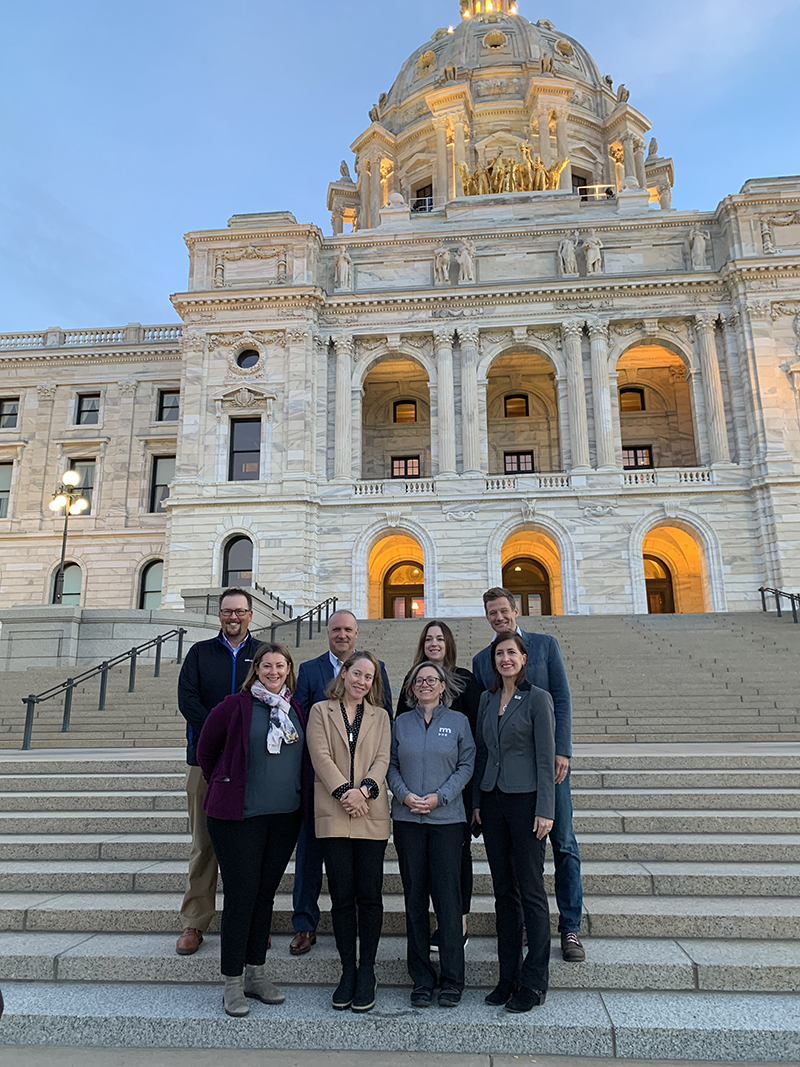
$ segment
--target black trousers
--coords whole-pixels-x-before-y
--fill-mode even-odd
[[[320,839],[331,899],[331,916],[335,941],[343,968],[355,967],[357,957],[357,939],[360,946],[359,962],[363,966],[374,966],[382,926],[383,910],[382,892],[383,882],[383,862],[387,841],[331,837]]]
[[[217,857],[224,888],[224,904],[221,928],[221,973],[227,976],[239,976],[246,965],[261,965],[265,962],[271,925],[275,894],[296,845],[301,823],[300,810],[292,813],[254,816],[240,821],[207,818],[208,831]]]
[[[465,811],[467,819],[466,823],[462,824],[463,840],[460,869],[460,883],[463,915],[469,914],[473,890],[473,872],[471,848],[472,837],[471,832],[471,822],[472,818],[471,797],[468,805],[465,796]]]
[[[495,902],[500,982],[518,982],[530,988],[547,991],[550,950],[550,930],[549,909],[543,878],[545,840],[538,840],[533,832],[536,802],[536,793],[507,794],[496,789],[488,793],[481,792],[481,817],[487,858],[492,877]],[[523,963],[522,954],[523,920],[528,934],[528,951]]]
[[[408,970],[414,986],[432,989],[436,983],[436,972],[430,962],[430,930],[428,900],[432,898],[438,924],[442,989],[463,991],[465,971],[462,926],[461,870],[463,853],[464,832],[462,823],[438,824],[413,823],[396,820],[393,825],[393,838],[396,848],[404,893],[407,936],[407,956]]]

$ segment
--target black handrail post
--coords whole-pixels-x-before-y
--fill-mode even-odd
[[[766,592],[763,586],[759,590],[761,595],[762,605],[762,609],[765,613],[767,611],[766,596]]]
[[[179,666],[183,660],[183,646],[184,636],[187,632],[187,630],[183,628],[179,628],[178,633],[177,663]]]
[[[276,625],[274,622],[270,627],[270,643],[275,643],[275,639]]]
[[[156,651],[155,662],[154,677],[160,677],[161,659],[162,647],[163,639],[161,635],[159,635],[156,640]]]
[[[313,637],[313,609],[309,611],[309,632],[308,636],[310,641]]]
[[[70,677],[67,681],[67,687],[65,693],[64,707],[61,732],[69,732],[70,724],[72,700],[74,685],[74,679]]]
[[[108,669],[108,662],[106,661],[101,666],[101,678],[99,699],[98,708],[99,711],[104,711],[105,707],[107,691]]]
[[[782,616],[780,601],[781,591],[775,590],[775,596],[777,616],[779,618],[783,617]]]
[[[798,618],[797,607],[798,597],[794,596],[791,596],[791,600],[793,619],[793,621],[796,625],[798,622]]]
[[[135,690],[137,659],[137,648],[135,647],[130,650],[130,667],[128,692],[132,694]]]
[[[330,597],[325,602],[325,608],[326,628],[329,621],[330,615]]]
[[[35,706],[38,701],[35,695],[30,694],[28,698],[23,700],[26,705],[26,714],[23,737],[22,750],[28,750],[31,748],[31,740],[34,712]]]
[[[317,609],[317,633],[321,633],[322,606],[320,604]]]
[[[296,647],[300,647],[301,635],[301,619],[299,616],[296,622]]]

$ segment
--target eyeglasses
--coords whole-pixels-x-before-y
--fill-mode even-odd
[[[225,618],[235,617],[242,618],[251,613],[251,609],[221,609],[219,612],[219,616]]]
[[[421,687],[431,688],[440,683],[441,683],[441,679],[437,678],[425,678],[417,677],[414,682],[414,687],[423,688]]]

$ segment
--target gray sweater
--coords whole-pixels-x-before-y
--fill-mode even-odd
[[[393,726],[391,753],[387,781],[392,793],[392,818],[396,820],[430,824],[443,824],[465,822],[466,818],[462,795],[473,774],[475,759],[475,745],[466,716],[443,705],[437,706],[433,711],[430,725],[426,730],[423,709],[418,705],[396,719]],[[422,796],[436,792],[439,804],[427,815],[414,814],[403,802],[409,792]]]

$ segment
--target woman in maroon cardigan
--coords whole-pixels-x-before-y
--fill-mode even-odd
[[[204,805],[209,830],[225,888],[221,933],[221,969],[224,980],[223,1006],[229,1016],[244,1016],[249,1013],[248,996],[269,1004],[280,1004],[286,998],[264,974],[275,894],[296,844],[311,778],[305,740],[306,714],[292,695],[296,683],[292,657],[286,648],[276,643],[259,646],[241,692],[227,697],[211,711],[200,734],[196,756],[209,787]]]

